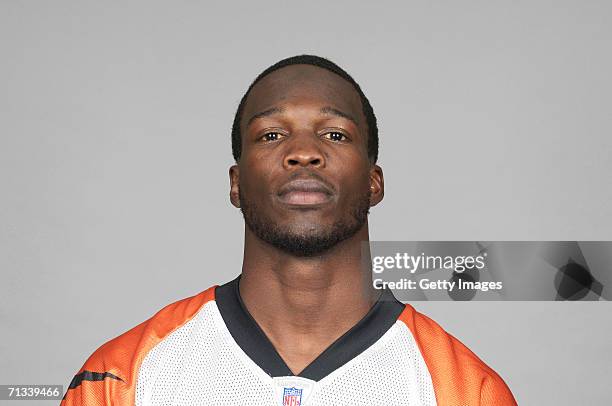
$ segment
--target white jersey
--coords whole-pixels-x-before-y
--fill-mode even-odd
[[[516,405],[504,381],[464,346],[429,319],[396,300],[387,290],[362,320],[332,344],[298,375],[292,373],[261,329],[249,314],[240,297],[238,279],[168,306],[149,320],[102,346],[90,357],[72,381],[63,401],[64,405],[134,405],[138,406],[191,405],[307,406],[334,405]]]

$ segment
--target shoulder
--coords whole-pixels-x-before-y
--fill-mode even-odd
[[[72,380],[62,402],[62,405],[98,405],[111,404],[116,405],[133,404],[134,394],[138,369],[147,353],[157,344],[175,330],[191,320],[206,303],[214,299],[216,286],[212,286],[199,294],[173,303],[165,307],[149,319],[126,332],[102,345],[88,358]]]
[[[508,387],[500,376],[457,339],[447,332],[433,320],[417,311],[408,303],[399,318],[410,330],[419,348],[431,375],[437,402],[441,405],[516,405],[516,402]]]

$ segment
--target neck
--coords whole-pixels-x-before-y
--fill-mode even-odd
[[[376,301],[379,293],[372,286],[369,249],[362,243],[369,240],[367,222],[354,236],[340,243],[320,256],[310,257],[296,257],[281,251],[257,238],[247,227],[245,231],[245,243],[242,276],[240,282],[240,294],[246,307],[291,369],[298,372],[328,346],[363,318]]]

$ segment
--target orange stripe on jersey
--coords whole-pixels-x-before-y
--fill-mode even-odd
[[[62,406],[93,405],[102,405],[125,406],[134,404],[136,383],[139,368],[148,352],[157,344],[167,336],[193,318],[201,307],[206,303],[214,299],[216,285],[196,295],[176,302],[165,307],[148,320],[103,345],[92,354],[75,376],[61,403]]]
[[[399,319],[409,328],[417,343],[422,354],[431,376],[437,403],[442,406],[504,406],[508,405],[516,406],[516,402],[511,392],[501,377],[490,368],[464,345],[458,340],[446,332],[435,322],[426,316],[418,312],[411,306],[407,304]]]

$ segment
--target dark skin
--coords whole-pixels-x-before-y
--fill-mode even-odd
[[[369,205],[374,206],[384,198],[384,182],[382,169],[369,160],[367,150],[367,125],[357,91],[344,79],[324,69],[308,65],[291,65],[271,73],[255,85],[247,99],[242,117],[242,149],[240,162],[230,168],[230,200],[235,207],[240,207],[240,193],[257,206],[258,213],[275,221],[280,227],[305,236],[330,227],[337,221],[346,220],[356,196],[362,196],[370,191]],[[245,242],[240,294],[248,310],[294,374],[298,374],[337,339],[364,317],[380,294],[372,286],[370,272],[365,272],[362,263],[362,242],[369,240],[367,221],[354,235],[319,255],[308,257],[296,256],[281,250],[260,239],[245,224]],[[279,198],[279,191],[291,179],[309,179],[315,175],[328,187],[330,194],[294,193],[290,200]]]

